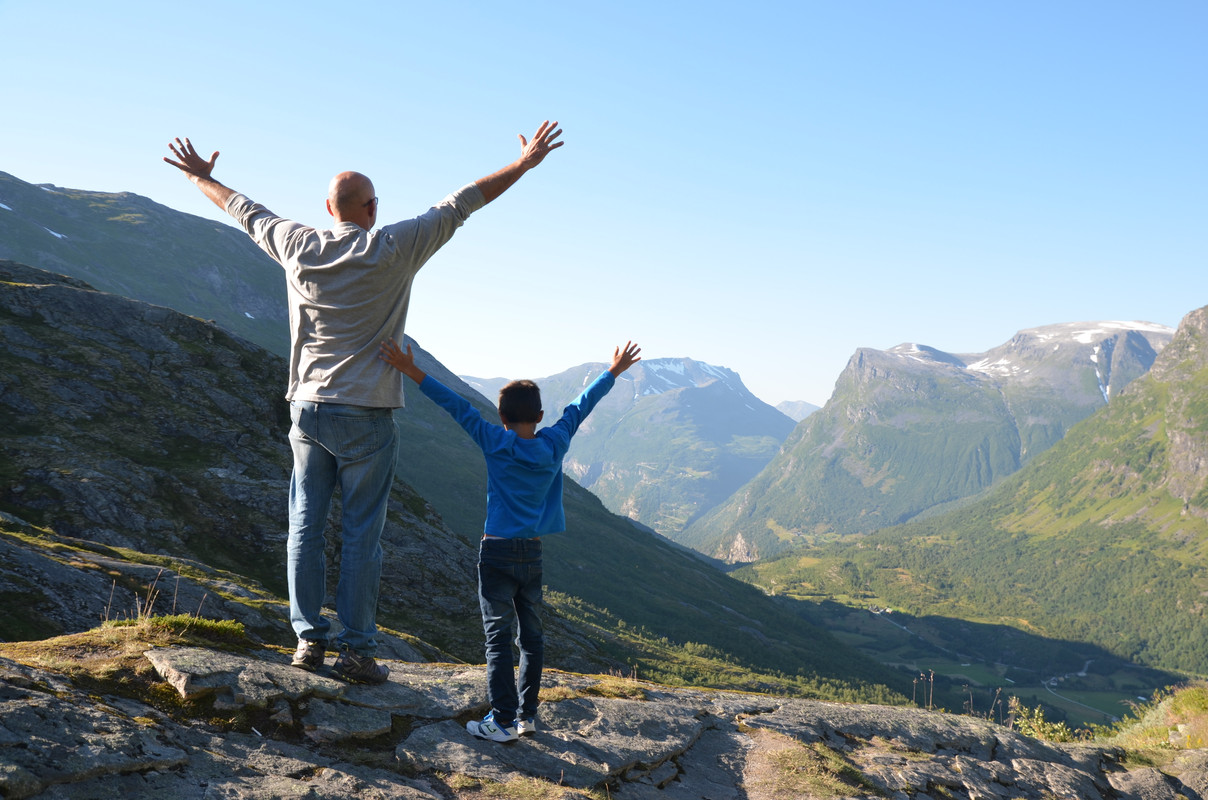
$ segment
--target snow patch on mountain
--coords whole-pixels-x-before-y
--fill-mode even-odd
[[[913,360],[921,362],[930,361],[930,359],[923,358],[921,355],[922,351],[916,343],[906,343],[890,349],[890,352],[907,357]]]
[[[1009,377],[1027,374],[1028,370],[1008,357],[1003,357],[996,360],[985,359],[969,364],[966,368],[972,371],[990,375]]]
[[[12,211],[13,209],[9,206],[3,203],[0,203],[0,208],[1,208],[5,210]]]
[[[742,385],[736,374],[727,369],[688,359],[652,359],[640,361],[644,395],[657,394],[689,387],[697,388],[719,380],[737,388]]]
[[[901,344],[885,352],[903,359],[928,364],[942,364],[996,378],[1014,378],[1030,374],[1034,359],[1018,357],[1028,349],[1040,345],[1052,345],[1052,352],[1059,352],[1063,345],[1077,347],[1095,345],[1089,359],[1096,367],[1100,391],[1106,400],[1110,395],[1112,354],[1109,347],[1112,338],[1123,332],[1135,331],[1147,337],[1153,335],[1168,338],[1173,335],[1174,329],[1164,325],[1139,321],[1103,321],[1093,322],[1060,323],[1019,331],[1007,345],[981,354],[954,355],[915,343]]]
[[[1099,383],[1100,390],[1106,403],[1110,401],[1111,389],[1111,372],[1116,341],[1109,339],[1095,346],[1092,356],[1092,361],[1095,365],[1095,370]],[[1098,360],[1099,353],[1103,351],[1104,359],[1101,370]]]
[[[890,349],[889,353],[922,363],[934,364],[938,363],[947,364],[962,369],[966,366],[964,361],[949,353],[928,346],[915,343],[905,343]]]
[[[1029,336],[1043,342],[1054,339],[1071,339],[1081,344],[1090,344],[1098,340],[1123,331],[1135,330],[1141,332],[1165,334],[1173,335],[1174,329],[1164,325],[1140,321],[1100,321],[1091,322],[1061,323],[1020,331],[1019,336]]]

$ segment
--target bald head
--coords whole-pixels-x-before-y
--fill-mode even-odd
[[[368,177],[358,172],[349,171],[338,174],[331,180],[327,202],[328,212],[339,222],[352,222],[367,230],[371,229],[376,218],[377,206],[373,183]]]

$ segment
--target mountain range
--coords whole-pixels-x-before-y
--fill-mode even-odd
[[[791,418],[752,395],[734,371],[689,359],[644,359],[626,372],[581,427],[565,463],[565,471],[593,493],[612,511],[629,517],[671,538],[708,510],[723,502],[767,465],[795,425]],[[556,411],[572,401],[608,364],[591,362],[537,381],[545,408]],[[505,379],[466,378],[467,382],[489,397],[496,396]],[[556,420],[557,412],[546,416]]]
[[[689,526],[676,540],[707,554],[734,563],[771,557],[796,545],[831,537],[873,532],[979,494],[1058,442],[1072,425],[1102,407],[1148,369],[1174,332],[1165,326],[1135,322],[1092,322],[1051,325],[1019,331],[1008,343],[981,354],[953,354],[916,344],[904,344],[887,351],[863,348],[851,358],[825,407],[800,423],[765,469],[731,498]]]
[[[1208,670],[1208,442],[1208,307],[1188,313],[1147,374],[1112,394],[1111,402],[1071,428],[1066,436],[983,497],[955,511],[804,550],[735,573],[779,592],[859,598],[858,603],[897,607],[908,612],[998,623],[1057,639],[1095,644],[1129,661],[1202,675]]]

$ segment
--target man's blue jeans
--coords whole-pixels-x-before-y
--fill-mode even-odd
[[[363,656],[376,652],[376,616],[382,557],[380,538],[384,525],[398,447],[397,427],[390,408],[370,408],[328,403],[293,401],[291,405],[292,426],[289,436],[294,458],[289,497],[289,532],[287,546],[287,564],[291,623],[298,638],[326,641],[331,624],[321,613],[326,594],[325,529],[335,487],[340,487],[342,504],[340,572],[336,595],[336,612],[343,627],[336,642]]]
[[[486,637],[486,655],[488,695],[496,723],[502,726],[514,724],[518,708],[522,717],[534,717],[537,711],[543,661],[543,631],[539,613],[542,602],[542,551],[540,538],[482,539],[478,568],[480,605]],[[517,625],[520,653],[519,694],[513,668],[513,630]]]

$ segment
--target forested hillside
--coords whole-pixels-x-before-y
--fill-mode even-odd
[[[1148,374],[1133,383],[1104,409],[1072,428],[1063,440],[980,501],[949,514],[886,529],[854,541],[814,548],[811,561],[797,556],[755,566],[747,578],[792,593],[866,593],[870,600],[918,614],[944,615],[999,623],[1061,639],[1091,643],[1138,663],[1202,674],[1208,673],[1208,459],[1208,308],[1189,313]]]

